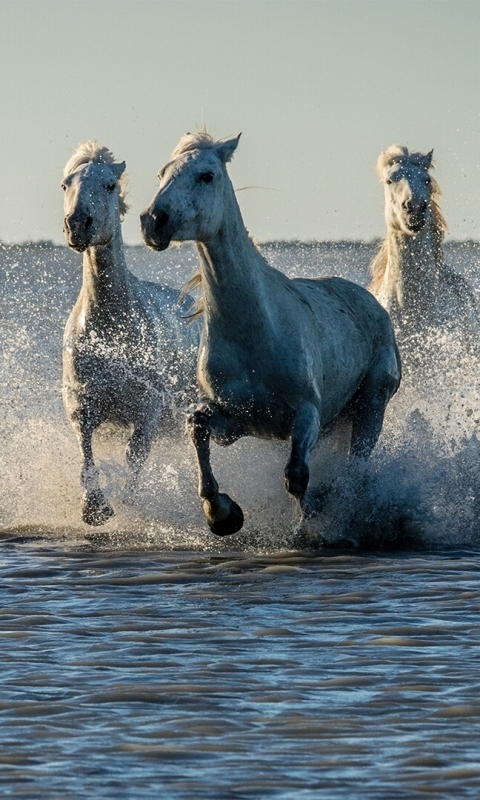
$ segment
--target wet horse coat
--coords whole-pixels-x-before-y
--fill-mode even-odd
[[[63,358],[63,396],[65,408],[79,441],[82,456],[83,520],[90,525],[102,525],[114,513],[99,485],[99,473],[94,461],[92,447],[93,431],[103,422],[112,422],[134,427],[125,452],[131,474],[127,486],[130,493],[134,490],[139,471],[148,456],[153,438],[168,407],[188,405],[195,397],[195,366],[199,336],[198,325],[190,326],[176,313],[180,292],[169,287],[137,279],[127,268],[121,232],[121,215],[126,212],[124,178],[125,163],[115,163],[111,152],[93,142],[85,142],[66,164],[62,185],[65,192],[65,213],[64,230],[68,245],[78,252],[83,252],[83,281],[80,293],[65,328]]]
[[[166,248],[172,240],[196,240],[200,258],[201,308],[204,320],[197,372],[201,398],[196,410],[189,419],[189,431],[198,456],[199,492],[211,531],[220,535],[234,533],[243,525],[243,512],[227,494],[221,494],[210,465],[209,438],[224,446],[245,435],[291,440],[291,454],[285,470],[286,489],[298,500],[305,515],[313,511],[307,492],[309,477],[308,459],[324,428],[341,415],[352,419],[351,455],[366,458],[373,449],[381,430],[385,408],[400,382],[400,361],[389,316],[369,292],[354,283],[338,278],[292,280],[267,263],[246,232],[226,166],[238,143],[238,138],[216,143],[206,132],[184,137],[159,175],[161,187],[147,210],[140,216],[145,243],[158,251]]]
[[[454,318],[455,325],[464,324],[472,339],[476,339],[477,308],[473,294],[466,280],[444,264],[443,241],[448,228],[440,208],[441,190],[431,173],[433,150],[428,153],[412,152],[400,145],[393,145],[380,155],[377,164],[377,172],[385,189],[385,214],[387,234],[370,267],[372,278],[369,289],[383,306],[390,312],[396,329],[404,338],[430,326],[446,326]]]

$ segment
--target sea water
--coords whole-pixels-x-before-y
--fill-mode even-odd
[[[208,532],[197,496],[194,459],[178,412],[177,426],[157,442],[143,472],[135,505],[124,503],[126,432],[108,428],[96,440],[96,455],[105,491],[117,514],[106,526],[93,530],[81,522],[80,456],[61,403],[61,333],[81,283],[81,256],[46,244],[1,249],[0,388],[0,638],[2,673],[0,696],[0,785],[3,796],[45,798],[267,798],[477,798],[480,790],[480,717],[479,555],[480,515],[479,372],[477,359],[463,348],[461,330],[436,330],[422,344],[429,356],[420,376],[408,369],[402,386],[387,411],[383,433],[368,467],[354,473],[344,462],[344,442],[329,438],[316,455],[313,472],[329,475],[333,488],[313,531],[321,547],[314,552],[298,550],[298,511],[283,489],[283,468],[289,454],[286,444],[243,440],[226,449],[212,448],[214,468],[223,488],[244,507],[245,527],[239,534],[220,541]],[[261,248],[272,264],[292,276],[339,275],[364,283],[376,244],[344,243],[272,243]],[[128,264],[137,275],[179,286],[197,266],[194,250],[188,246],[158,254],[128,247]],[[446,260],[478,291],[480,247],[473,243],[449,243]]]

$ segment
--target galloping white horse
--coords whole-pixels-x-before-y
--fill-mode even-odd
[[[439,205],[441,194],[438,184],[430,174],[433,150],[426,154],[411,152],[401,145],[392,145],[378,158],[377,171],[385,188],[385,212],[387,235],[371,265],[372,280],[368,288],[385,308],[390,311],[395,326],[398,331],[410,333],[426,326],[442,324],[454,318],[456,325],[460,316],[465,318],[475,305],[473,294],[464,278],[445,266],[442,245],[447,226]]]
[[[210,529],[219,536],[234,533],[243,526],[243,512],[236,503],[220,491],[210,465],[209,437],[226,446],[245,435],[291,440],[291,454],[285,470],[286,488],[299,502],[304,514],[312,512],[306,494],[309,478],[309,456],[325,427],[341,414],[352,418],[351,454],[367,458],[374,446],[381,430],[385,408],[400,382],[400,361],[389,316],[368,291],[353,283],[337,278],[317,280],[292,280],[268,264],[247,234],[226,168],[240,137],[218,143],[204,132],[183,137],[166,166],[160,172],[160,189],[141,218],[143,236],[147,245],[161,251],[173,240],[196,240],[199,254],[204,324],[199,354],[197,375],[202,398],[187,424],[197,454],[199,473],[199,492]]]
[[[140,469],[149,454],[153,437],[168,405],[190,403],[195,396],[195,366],[199,337],[198,326],[189,326],[175,313],[180,292],[169,287],[139,280],[127,269],[121,231],[121,217],[126,213],[124,163],[116,163],[111,152],[93,141],[83,143],[66,164],[62,186],[65,192],[64,211],[64,231],[69,248],[83,253],[83,285],[65,328],[63,359],[63,398],[66,411],[78,438],[82,455],[83,520],[90,525],[102,525],[114,513],[99,486],[99,473],[94,463],[92,448],[92,433],[104,421],[134,426],[125,452],[131,473],[127,486],[132,492]]]

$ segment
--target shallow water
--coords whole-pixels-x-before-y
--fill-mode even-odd
[[[298,514],[283,490],[282,470],[287,457],[286,445],[245,440],[212,454],[223,487],[245,508],[246,528],[228,540],[217,540],[207,531],[196,494],[193,456],[182,431],[182,413],[176,431],[157,442],[143,474],[135,506],[123,503],[125,433],[107,429],[95,444],[104,486],[117,516],[102,528],[91,530],[80,519],[79,455],[61,406],[61,333],[80,283],[79,258],[62,248],[16,247],[2,253],[0,491],[0,632],[3,672],[0,694],[0,794],[18,798],[239,798],[477,798],[480,790],[480,624],[480,469],[478,365],[461,351],[458,339],[441,332],[431,343],[431,363],[420,384],[407,379],[388,410],[383,434],[368,469],[355,473],[344,467],[341,442],[329,440],[317,455],[313,474],[330,472],[334,489],[313,532],[326,544],[317,553],[296,551]],[[364,282],[374,245],[271,245],[266,250],[273,264],[297,276],[332,272]],[[195,266],[195,257],[189,247],[159,255],[132,247],[128,261],[141,277],[158,277],[178,286]],[[478,288],[479,245],[449,245],[448,260]]]
[[[3,541],[1,631],[3,671],[1,698],[1,785],[6,796],[24,797],[247,798],[350,798],[477,797],[480,784],[479,740],[480,561],[478,552],[424,553],[393,555],[328,552],[314,558],[290,552],[266,555],[114,550],[68,544],[52,546],[15,537]]]

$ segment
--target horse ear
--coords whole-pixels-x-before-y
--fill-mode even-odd
[[[226,141],[222,142],[215,147],[215,151],[218,155],[220,159],[224,164],[228,163],[231,159],[240,139],[241,133],[238,136]]]
[[[433,150],[433,149],[430,151],[424,157],[424,161],[423,159],[424,167],[428,170],[432,166]]]
[[[118,180],[120,179],[125,170],[126,166],[126,162],[124,161],[120,163],[114,163],[110,165],[109,165]]]

